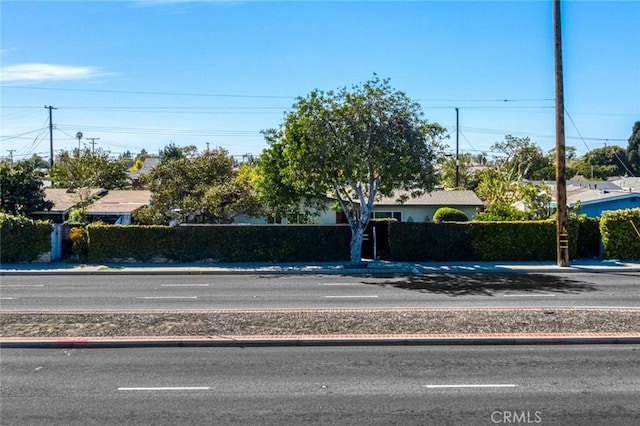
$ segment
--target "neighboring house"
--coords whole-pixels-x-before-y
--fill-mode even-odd
[[[617,179],[611,182],[616,185],[625,190],[632,192],[640,192],[640,177],[627,177],[623,178]]]
[[[138,171],[129,173],[129,178],[130,178],[135,189],[141,189],[145,187],[145,183],[143,181],[143,177],[147,174],[160,163],[160,157],[152,157],[150,156],[145,159],[142,167]]]
[[[471,190],[453,190],[443,191],[434,191],[415,198],[410,198],[402,204],[396,202],[398,196],[382,198],[381,200],[375,203],[373,211],[373,218],[377,219],[382,218],[394,218],[401,222],[428,222],[433,220],[434,213],[441,207],[451,207],[463,211],[470,221],[475,216],[478,209],[484,207],[483,203],[477,195]]]
[[[581,185],[572,184],[567,186],[566,190],[568,206],[572,208],[580,201],[581,207],[577,214],[584,214],[588,217],[601,217],[603,212],[635,208],[640,208],[640,191],[634,191],[625,190],[610,182],[581,182]],[[552,208],[556,206],[555,199],[555,190],[554,193],[554,200],[551,204]]]
[[[385,197],[375,203],[372,216],[376,219],[385,218],[393,218],[401,222],[425,222],[432,221],[434,213],[441,207],[452,207],[463,211],[470,220],[475,216],[478,209],[484,207],[483,203],[472,190],[450,191],[442,191],[438,190],[415,198],[410,198],[403,203],[397,203],[397,199],[402,193],[398,193],[393,197]],[[313,223],[326,224],[348,223],[344,213],[331,209],[336,203],[334,199],[327,199],[325,211],[320,211]],[[237,217],[234,223],[268,223],[266,218],[257,218]]]
[[[79,194],[66,188],[56,188],[46,187],[44,190],[44,200],[53,202],[53,207],[49,210],[32,212],[31,216],[36,219],[43,220],[49,220],[55,223],[63,223],[68,219],[70,211],[81,203],[82,199]],[[102,189],[92,189],[82,198],[87,199],[94,197],[103,195],[107,190]]]
[[[87,217],[90,222],[101,221],[110,224],[118,224],[127,225],[132,223],[132,215],[134,211],[143,206],[151,205],[151,191],[145,190],[110,190],[105,196],[99,199],[87,207]]]
[[[137,209],[145,205],[151,205],[151,192],[144,190],[116,190],[92,189],[83,199],[76,193],[64,188],[44,188],[45,200],[53,202],[53,206],[51,210],[33,212],[31,217],[42,220],[49,220],[55,223],[62,223],[68,220],[70,211],[81,205],[83,200],[94,200],[86,207],[88,220],[92,222],[97,221],[113,224],[130,224],[132,213]]]

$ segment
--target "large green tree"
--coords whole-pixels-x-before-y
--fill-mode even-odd
[[[435,161],[444,131],[442,127],[425,119],[418,103],[409,99],[405,93],[391,88],[388,81],[375,77],[371,80],[350,89],[344,88],[333,91],[314,90],[305,97],[298,98],[278,129],[268,129],[265,133],[269,146],[263,153],[259,162],[263,194],[269,194],[275,202],[294,204],[302,200],[324,200],[328,196],[335,198],[346,216],[352,231],[350,253],[351,263],[360,263],[363,235],[378,196],[391,196],[398,190],[415,195],[432,189],[437,180]]]
[[[612,145],[594,149],[585,154],[584,156],[572,163],[572,167],[575,169],[576,173],[589,178],[606,180],[608,178],[614,176],[622,176],[630,174],[631,170],[631,165],[627,156],[627,151],[622,147],[615,145]]]
[[[49,209],[52,207],[52,203],[44,200],[44,196],[43,181],[45,173],[40,169],[41,161],[39,157],[35,156],[30,159],[18,161],[12,164],[7,161],[0,162],[0,211],[16,215],[27,215],[34,211]]]
[[[189,217],[200,216],[205,223],[230,223],[238,215],[256,215],[260,211],[252,184],[245,174],[241,174],[232,157],[222,148],[207,150],[200,154],[192,147],[181,148],[171,144],[165,150],[160,163],[144,178],[153,194],[153,206],[145,212],[146,217],[158,219],[172,214],[182,221],[187,221]]]
[[[441,156],[439,160],[440,170],[440,183],[447,189],[468,189],[473,190],[477,185],[477,181],[472,170],[473,162],[473,156],[470,154],[463,154],[458,156],[459,163],[456,169],[456,160],[455,156]]]
[[[632,132],[628,140],[627,154],[628,156],[629,162],[636,176],[640,176],[640,121],[636,121],[633,127]]]
[[[64,151],[59,154],[56,158],[55,164],[50,168],[50,177],[53,187],[61,188],[80,189],[94,188],[115,189],[124,189],[130,186],[130,182],[127,175],[127,168],[125,163],[110,158],[108,154],[102,150],[97,150],[93,153],[87,150],[76,150],[74,152]]]
[[[493,151],[500,151],[504,157],[503,163],[506,168],[515,170],[519,178],[531,180],[547,180],[553,178],[554,174],[553,164],[550,158],[544,154],[540,147],[534,143],[527,137],[517,137],[510,135],[506,135],[503,141],[494,143],[491,147]]]

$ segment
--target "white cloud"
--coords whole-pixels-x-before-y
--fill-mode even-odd
[[[0,67],[0,81],[5,82],[28,81],[72,80],[79,79],[84,79],[104,75],[98,68],[87,66],[73,66],[39,63],[30,63]]]

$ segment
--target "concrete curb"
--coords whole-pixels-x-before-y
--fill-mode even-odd
[[[640,333],[531,333],[529,334],[458,334],[436,335],[309,335],[274,336],[257,335],[251,336],[210,336],[128,337],[112,338],[89,337],[83,338],[0,338],[0,348],[41,349],[73,349],[171,347],[290,347],[347,346],[424,346],[461,345],[537,345],[618,344],[640,344]]]
[[[565,268],[545,263],[481,262],[470,262],[466,263],[446,262],[439,263],[431,262],[421,263],[399,262],[370,262],[368,268],[346,268],[341,264],[309,265],[300,264],[290,265],[241,264],[239,265],[229,264],[210,266],[201,266],[197,264],[179,264],[175,265],[159,264],[155,265],[119,264],[91,265],[74,265],[70,267],[61,267],[45,265],[22,264],[18,265],[0,265],[0,276],[14,276],[18,275],[31,276],[62,275],[136,275],[342,275],[353,276],[409,274],[413,275],[428,274],[492,274],[557,273],[640,273],[640,263],[613,262],[589,262],[577,263]]]

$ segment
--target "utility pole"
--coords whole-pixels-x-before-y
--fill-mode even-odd
[[[564,112],[563,74],[562,59],[561,16],[561,7],[560,0],[553,0],[554,26],[555,93],[556,131],[556,227],[557,253],[557,265],[561,267],[569,267],[569,248],[566,182],[565,145]]]
[[[13,152],[17,151],[14,149],[10,149],[6,151],[10,152],[9,153],[10,161],[10,165],[13,165]]]
[[[101,139],[99,138],[88,138],[88,137],[84,139],[86,139],[91,141],[92,149],[92,155],[94,154],[95,148],[95,141]]]
[[[455,110],[456,112],[456,150],[455,163],[456,161],[455,168],[455,188],[459,188],[459,170],[460,166],[459,153],[459,110],[456,106]]]
[[[50,147],[50,166],[53,166],[54,162],[54,158],[53,139],[53,132],[52,113],[52,109],[58,109],[52,106],[44,106],[44,108],[49,110],[49,125]]]

